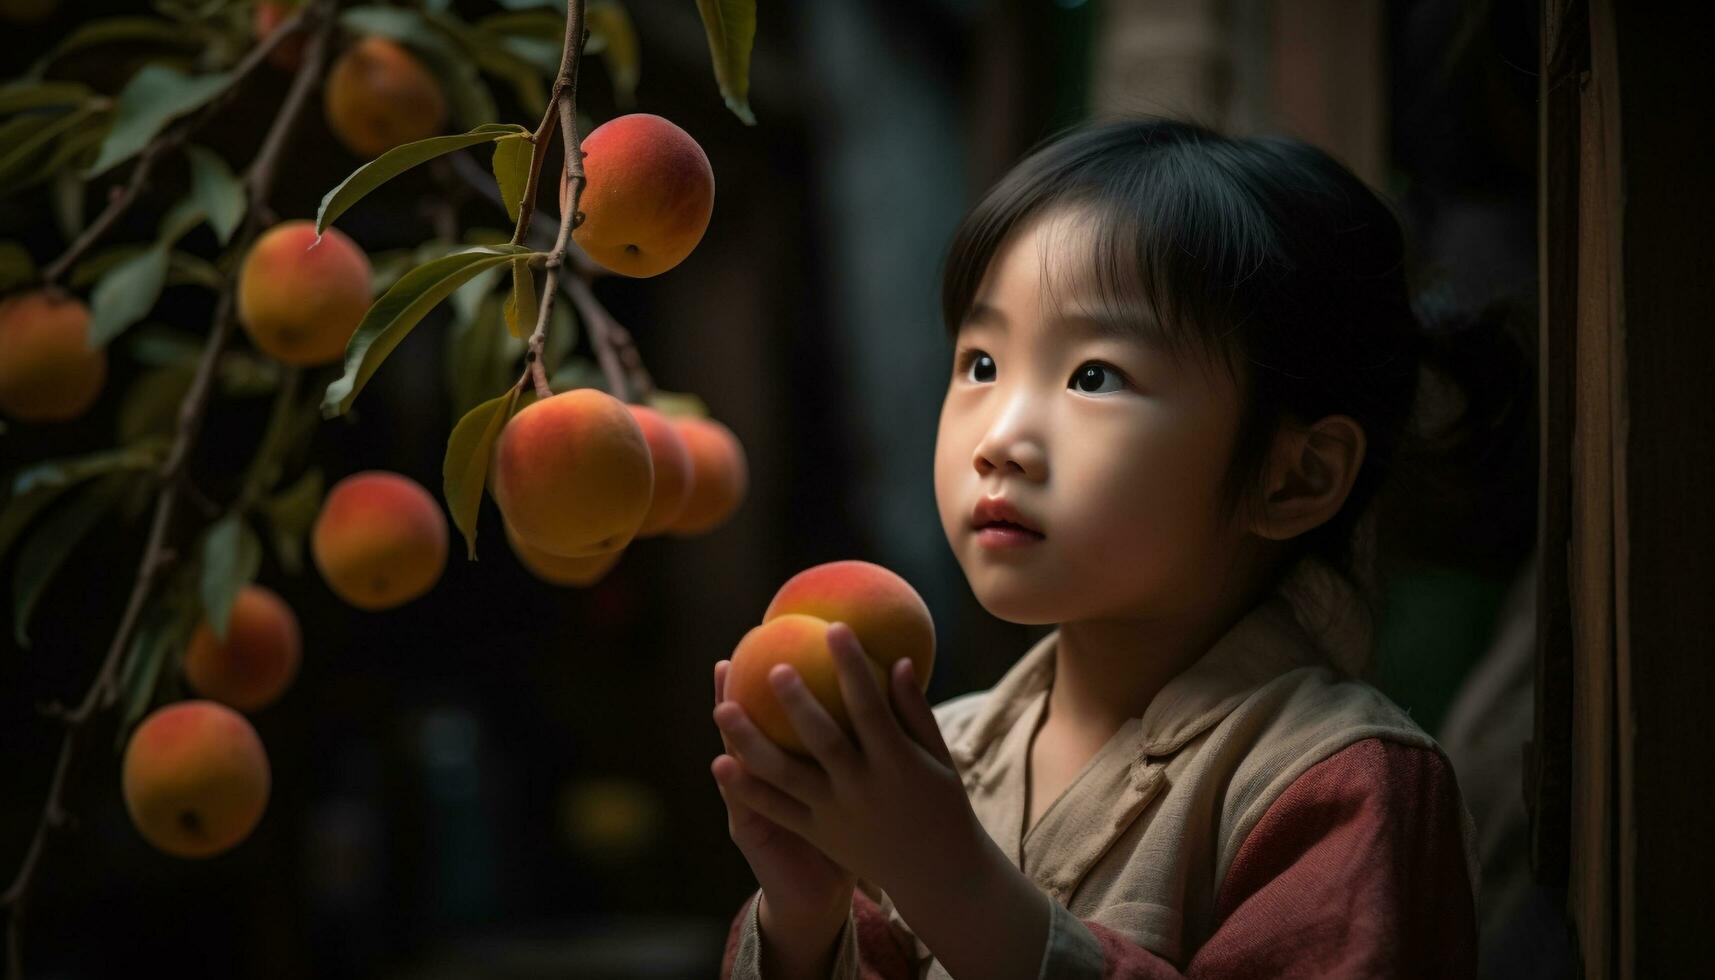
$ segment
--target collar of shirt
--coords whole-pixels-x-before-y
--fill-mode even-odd
[[[1207,653],[1163,687],[1134,725],[1127,723],[1133,743],[1126,755],[1140,779],[1147,759],[1171,754],[1222,719],[1258,686],[1294,668],[1324,663],[1351,675],[1362,671],[1369,655],[1373,632],[1370,614],[1353,583],[1322,560],[1308,555],[1296,563],[1271,594],[1242,617]],[[1036,642],[995,685],[969,724],[947,744],[968,788],[986,782],[994,748],[1052,682],[1058,629]]]

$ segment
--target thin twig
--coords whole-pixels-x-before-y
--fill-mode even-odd
[[[146,184],[157,160],[180,146],[229,103],[247,80],[276,48],[308,18],[308,6],[296,10],[273,34],[258,43],[234,69],[230,82],[223,92],[199,112],[163,131],[142,150],[124,187],[109,195],[108,204],[63,254],[44,269],[40,277],[44,284],[54,284],[90,249],[133,204]]]
[[[183,472],[200,431],[219,358],[233,331],[234,283],[229,279],[220,293],[211,329],[190,388],[181,403],[175,440],[160,471],[159,494],[135,583],[118,629],[94,681],[77,708],[65,714],[67,730],[38,826],[16,877],[0,899],[0,907],[7,911],[8,975],[14,980],[22,979],[22,926],[29,896],[50,832],[66,825],[69,818],[63,802],[69,770],[96,716],[117,702],[117,669],[163,570],[175,559],[167,544],[182,490],[177,477]],[[269,200],[277,159],[303,111],[309,92],[319,79],[336,21],[334,14],[342,0],[317,0],[313,7],[316,27],[301,68],[269,133],[244,179],[252,191],[251,206],[237,240],[243,248],[262,231],[262,212],[257,206]]]

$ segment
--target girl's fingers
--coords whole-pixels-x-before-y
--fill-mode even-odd
[[[843,699],[864,754],[874,754],[880,751],[888,737],[897,727],[883,689],[877,683],[874,665],[863,651],[854,631],[847,624],[836,622],[827,629],[827,639],[835,664]]]
[[[809,808],[750,772],[740,761],[724,754],[714,760],[710,767],[729,804],[734,800],[764,817],[802,836],[807,829],[810,812]],[[724,765],[722,760],[730,760]]]
[[[716,724],[720,727],[733,755],[742,759],[748,769],[758,777],[796,799],[811,803],[825,798],[829,788],[829,778],[821,769],[793,758],[781,747],[755,726],[738,702],[726,702],[716,707],[713,713]]]
[[[769,671],[768,680],[800,739],[820,766],[814,770],[823,782],[828,782],[828,773],[846,773],[852,771],[859,762],[858,752],[851,740],[809,689],[795,670],[787,665],[777,664]],[[811,802],[820,798],[799,797]]]
[[[729,661],[723,659],[716,662],[714,666],[714,684],[715,704],[719,704],[723,700],[724,688],[724,682],[729,664]]]
[[[902,658],[893,665],[890,687],[893,691],[893,703],[905,729],[913,740],[938,761],[950,769],[956,769],[932,709],[919,687],[912,662],[907,658]]]

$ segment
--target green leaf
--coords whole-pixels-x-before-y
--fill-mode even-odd
[[[699,397],[691,393],[682,393],[656,390],[645,400],[648,405],[665,415],[671,417],[690,417],[707,418],[710,414],[708,407]]]
[[[119,498],[131,478],[129,474],[113,473],[85,488],[39,523],[20,549],[13,585],[14,637],[20,647],[31,646],[26,630],[34,606],[46,587],[80,542]]]
[[[635,29],[626,8],[610,0],[591,0],[586,9],[586,23],[592,33],[585,53],[591,53],[598,38],[602,41],[600,51],[611,78],[617,102],[622,109],[631,109],[635,104],[636,90],[640,76],[640,49]],[[754,26],[754,4],[752,4],[751,21]],[[748,41],[745,61],[748,66]]]
[[[209,36],[207,31],[187,31],[184,25],[146,17],[114,17],[90,22],[80,27],[59,43],[25,72],[27,78],[40,79],[48,66],[71,51],[104,44],[137,42],[178,46],[199,47],[207,43]]]
[[[575,346],[577,334],[576,322],[570,309],[571,303],[567,299],[554,303],[550,317],[549,327],[545,337],[542,356],[545,370],[551,375],[559,368],[568,352]]]
[[[0,126],[0,146],[5,148],[0,154],[0,183],[9,192],[16,189],[13,185],[39,153],[61,135],[69,132],[100,111],[89,105],[57,117],[35,114],[17,117]]]
[[[324,477],[320,468],[312,468],[287,488],[261,502],[259,508],[269,525],[275,552],[283,571],[290,575],[298,575],[303,566],[303,544],[320,510],[324,491]]]
[[[36,108],[77,106],[95,97],[91,89],[81,83],[66,81],[52,81],[44,82],[25,79],[11,82],[0,87],[0,114]]]
[[[93,159],[106,135],[111,122],[111,111],[101,110],[61,137],[53,150],[36,161],[20,167],[16,173],[6,179],[8,193],[15,194],[53,179],[68,178],[81,190],[82,184],[81,172]]]
[[[431,73],[439,80],[457,122],[467,128],[493,122],[497,112],[492,97],[472,61],[417,11],[391,7],[365,6],[347,9],[340,16],[340,25],[359,35],[372,34],[383,36],[407,45],[425,62]]]
[[[756,125],[756,120],[748,104],[749,70],[756,23],[756,0],[696,0],[705,27],[717,82],[726,104],[746,125]]]
[[[169,262],[167,250],[155,246],[117,264],[96,286],[91,296],[91,315],[88,343],[91,348],[104,346],[128,327],[140,320],[152,309],[164,285]]]
[[[546,109],[547,95],[542,78],[543,73],[532,60],[521,56],[510,48],[501,36],[472,27],[457,17],[438,12],[429,12],[424,18],[452,42],[480,69],[505,80],[511,84],[525,110],[533,115],[539,115]]]
[[[325,419],[343,414],[385,358],[432,308],[466,281],[484,271],[507,262],[513,256],[531,252],[522,244],[474,247],[430,262],[405,275],[368,310],[348,344],[342,376],[328,386],[321,407]]]
[[[439,136],[397,146],[361,167],[324,196],[318,209],[316,228],[319,236],[339,216],[377,187],[406,170],[439,156],[462,148],[496,140],[504,136],[526,133],[527,129],[517,124],[486,123],[464,134]]]
[[[14,286],[30,281],[36,274],[36,264],[32,255],[20,243],[12,241],[0,241],[0,291],[7,290]]]
[[[550,387],[558,393],[578,388],[594,388],[611,394],[605,374],[595,362],[585,357],[573,357],[566,360],[553,374],[550,379]]]
[[[511,264],[512,286],[504,305],[504,313],[507,326],[513,336],[523,338],[533,332],[539,311],[536,296],[534,276],[529,262],[536,256],[532,255],[514,259]]]
[[[156,245],[164,249],[169,249],[187,234],[206,220],[206,213],[193,196],[177,200],[162,218],[158,231]]]
[[[104,450],[79,456],[58,458],[39,462],[19,470],[11,479],[11,494],[16,497],[47,489],[62,491],[93,476],[150,468],[160,463],[164,457],[166,445],[163,439],[143,445]],[[7,540],[0,536],[0,542]]]
[[[533,156],[534,145],[526,135],[522,133],[516,136],[502,138],[496,141],[492,161],[492,167],[503,202],[512,221],[517,222]]]
[[[256,534],[243,520],[241,515],[233,513],[219,520],[208,529],[203,539],[200,590],[204,614],[218,640],[225,642],[232,606],[239,591],[253,580],[260,568],[261,546]]]
[[[121,751],[134,726],[155,700],[163,670],[176,651],[183,651],[198,620],[199,607],[194,598],[196,562],[183,563],[146,614],[121,669],[119,684],[121,719],[115,735],[115,749]]]
[[[467,540],[467,557],[474,561],[478,514],[493,445],[510,417],[520,389],[515,385],[504,394],[482,403],[461,418],[450,435],[443,465],[443,491],[455,524]]]
[[[458,314],[447,333],[444,362],[446,367],[448,388],[454,414],[460,416],[494,392],[515,381],[519,373],[515,366],[524,349],[524,341],[510,335],[503,325],[502,301],[496,294],[484,294],[470,315]]]
[[[56,228],[65,240],[75,240],[82,232],[86,226],[84,193],[86,184],[76,171],[62,170],[54,176],[51,202]]]
[[[246,209],[246,198],[244,186],[235,176],[225,160],[209,149],[199,146],[189,146],[187,151],[192,171],[191,195],[206,216],[221,245],[227,245]]]
[[[231,78],[225,74],[186,76],[175,70],[158,64],[149,64],[139,69],[119,94],[115,121],[104,142],[98,160],[85,173],[86,178],[97,176],[140,151],[167,123],[205,104],[228,86]]]

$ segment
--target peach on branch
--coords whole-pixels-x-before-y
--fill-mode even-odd
[[[692,457],[683,437],[667,417],[649,406],[628,403],[627,408],[638,422],[650,450],[654,477],[651,505],[642,525],[636,533],[639,538],[650,537],[662,533],[677,520],[689,498],[692,476]]]
[[[428,138],[441,132],[447,118],[447,102],[438,82],[420,60],[401,45],[384,37],[371,35],[361,38],[336,59],[324,87],[324,112],[332,132],[347,148],[360,157],[372,158],[403,144]]]
[[[276,593],[261,585],[247,585],[239,591],[230,613],[225,642],[220,642],[206,618],[195,630],[185,654],[183,668],[189,687],[199,694],[246,712],[253,712],[275,701],[291,683],[298,669],[301,655],[301,635],[296,615]]]
[[[425,594],[439,579],[448,557],[448,523],[437,501],[417,482],[400,474],[384,471],[366,471],[344,478],[329,491],[312,529],[311,544],[316,566],[332,591],[350,605],[372,611],[395,607]]]
[[[788,614],[807,614],[829,622],[847,622],[869,658],[890,674],[897,659],[910,658],[917,685],[926,692],[934,665],[935,635],[932,617],[924,600],[904,578],[882,566],[861,560],[843,560],[817,565],[797,573],[779,589],[764,614],[763,623]]]
[[[189,700],[165,706],[146,717],[131,736],[122,760],[122,792],[132,823],[148,843],[169,854],[187,858],[208,857],[226,851],[248,837],[263,816],[270,790],[270,767],[262,742],[250,723],[234,709],[210,700]]]
[[[238,283],[238,317],[254,344],[270,357],[289,365],[314,366],[339,361],[371,302],[371,266],[365,253],[344,232],[329,227],[317,245],[314,221],[290,219],[271,228],[257,239],[240,268]]]
[[[491,491],[503,516],[522,540],[541,550],[560,556],[578,557],[614,551],[630,544],[651,508],[654,474],[650,448],[640,424],[623,402],[597,389],[579,388],[533,402],[510,419],[497,441],[491,473]]]
[[[576,587],[586,587],[596,584],[616,565],[625,552],[623,548],[604,553],[581,557],[560,556],[535,547],[520,539],[509,523],[503,522],[507,539],[516,557],[534,576],[551,584]]]
[[[24,421],[65,421],[83,415],[97,398],[106,378],[106,350],[88,347],[90,315],[87,307],[75,297],[56,291],[36,290],[0,299],[0,411]]]
[[[265,40],[303,4],[297,0],[262,0],[255,5],[253,13],[253,29],[255,38],[259,41]],[[295,71],[301,66],[307,38],[301,30],[281,40],[268,57],[270,63],[284,70]]]
[[[632,277],[651,277],[678,265],[702,239],[712,214],[715,177],[702,147],[680,127],[657,115],[638,113],[617,117],[593,129],[582,141],[586,182],[578,204],[585,218],[572,235],[593,260],[613,272]],[[562,186],[561,213],[568,205]]]
[[[748,631],[733,652],[724,687],[724,699],[736,700],[759,730],[787,750],[802,755],[810,755],[767,677],[776,664],[789,664],[802,679],[807,689],[850,737],[856,737],[839,683],[838,671],[826,637],[830,622],[807,614],[785,613]],[[888,691],[882,668],[872,660],[867,661],[880,691]]]
[[[691,486],[684,507],[666,530],[668,534],[680,537],[696,536],[709,532],[732,516],[746,495],[749,480],[747,460],[741,443],[728,427],[714,419],[691,416],[673,416],[670,420],[683,438],[692,460]]]

